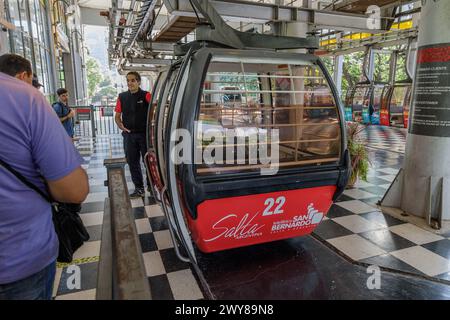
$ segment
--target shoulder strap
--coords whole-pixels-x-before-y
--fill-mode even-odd
[[[55,105],[56,106],[59,106],[60,111],[61,115],[61,117],[64,117],[68,115],[70,111],[69,110],[67,114],[64,114],[64,108],[65,106],[59,102],[54,102],[52,105],[53,109]],[[69,109],[68,107],[65,108]],[[59,113],[58,116],[60,116]],[[56,110],[55,111],[56,113]]]
[[[19,180],[24,184],[36,192],[49,203],[52,203],[48,195],[47,195],[40,189],[36,186],[30,182],[22,175],[1,159],[0,160],[0,165],[1,165],[10,172]]]

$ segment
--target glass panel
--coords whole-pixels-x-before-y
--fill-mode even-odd
[[[50,90],[51,90],[50,85],[49,78],[48,59],[50,55],[48,51],[42,47],[40,47],[42,60],[42,72],[43,70],[42,82],[40,82],[44,85],[44,89],[43,87],[45,93],[51,93]]]
[[[369,106],[370,98],[370,88],[366,86],[359,86],[355,88],[355,93],[353,97],[352,109],[353,115],[353,119],[356,121],[361,122],[362,120],[362,115],[363,107],[367,107]]]
[[[33,61],[32,56],[32,43],[30,37],[24,35],[23,38],[24,42],[25,58],[29,60],[31,62]]]
[[[34,54],[35,58],[34,69],[40,81],[42,78],[42,67],[40,51],[40,47],[35,41],[34,48]]]
[[[26,0],[18,0],[20,9],[20,14],[22,29],[24,33],[30,34],[30,31],[28,21],[27,8],[27,4]]]
[[[378,112],[380,109],[382,93],[383,93],[384,86],[376,86],[374,89],[374,98],[373,102],[374,112]]]
[[[38,37],[41,44],[46,46],[47,48],[48,46],[48,42],[45,37],[46,23],[47,22],[46,17],[45,7],[41,7],[43,6],[39,0],[35,0],[36,2],[36,13],[38,24]]]
[[[18,2],[17,0],[13,0],[8,3],[9,5],[9,11],[11,22],[15,25],[16,29],[14,30],[19,31],[22,29],[20,20],[21,22],[20,16]]]
[[[380,83],[385,83],[389,82],[390,65],[392,56],[390,53],[380,52],[376,52],[374,55],[375,60],[374,63],[374,81]]]
[[[167,72],[165,72],[161,74],[154,92],[154,96],[152,98],[152,105],[150,109],[148,111],[152,113],[148,116],[152,119],[149,130],[150,134],[150,138],[153,146],[156,146],[155,135],[157,116],[157,108],[158,102],[160,98],[162,86],[165,81],[167,76]]]
[[[12,31],[11,34],[13,38],[14,49],[14,53],[24,56],[24,50],[22,33],[18,31]]]
[[[403,54],[399,54],[396,65],[396,69],[395,80],[396,82],[401,81],[407,80],[409,78],[406,71],[406,55],[402,53]]]
[[[197,166],[197,174],[204,175],[259,170],[278,148],[279,154],[278,164],[281,168],[326,163],[335,163],[339,160],[340,150],[340,129],[337,108],[331,91],[320,69],[315,65],[263,63],[259,62],[214,62],[210,64],[203,88],[196,137],[196,152],[202,151],[202,164]],[[213,157],[222,152],[225,161],[211,163],[204,156],[212,150]],[[274,134],[278,132],[279,142]]]
[[[383,92],[385,87],[387,88],[389,86],[375,86],[373,90],[374,90],[373,97],[373,109],[369,109],[369,119],[370,123],[375,124],[380,124],[380,114],[382,99]]]
[[[65,88],[65,75],[64,71],[63,60],[62,56],[59,56],[59,58],[57,58],[58,62],[57,67],[58,65],[58,71],[59,87],[61,88]]]
[[[173,72],[172,73],[168,83],[164,89],[163,97],[164,105],[159,107],[163,109],[162,110],[163,114],[161,130],[164,134],[166,128],[168,117],[168,113],[171,101],[174,88],[175,88],[176,80],[177,74],[178,76],[179,69],[177,69]],[[162,140],[164,141],[164,135],[161,135]]]
[[[35,42],[39,42],[39,38],[38,25],[39,21],[38,20],[38,16],[36,11],[35,4],[36,4],[34,0],[30,0],[29,3],[30,20],[31,24],[32,34],[33,37]]]
[[[165,136],[164,136],[168,118],[169,107],[171,102],[172,96],[176,81],[175,81],[177,76],[179,72],[178,68],[172,72],[163,90],[162,95],[161,103],[159,106],[157,120],[158,121],[157,128],[157,137],[158,141],[157,145],[161,148],[158,149],[158,155],[161,172],[165,173],[165,164],[164,160],[165,154]],[[163,173],[163,179],[165,176]]]

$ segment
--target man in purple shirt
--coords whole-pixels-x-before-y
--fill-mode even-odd
[[[42,94],[30,85],[0,71],[0,158],[24,176],[31,182],[45,191],[45,186],[39,177],[44,177],[53,198],[57,201],[69,203],[81,203],[86,197],[89,191],[87,175],[81,167],[82,159],[62,127],[58,118]],[[6,169],[0,166],[0,299],[51,299],[56,266],[56,260],[58,249],[58,242],[53,225],[50,205],[34,191],[27,187]],[[18,62],[31,74],[31,66],[27,60]]]

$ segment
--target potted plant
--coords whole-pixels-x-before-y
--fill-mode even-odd
[[[360,133],[365,128],[357,122],[347,122],[347,143],[351,161],[351,166],[352,172],[348,183],[348,187],[352,188],[360,177],[363,181],[367,181],[367,175],[370,163],[369,161],[368,152],[365,145],[365,141],[361,137]]]

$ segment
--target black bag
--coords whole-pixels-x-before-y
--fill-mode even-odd
[[[84,242],[89,240],[89,235],[81,220],[78,213],[79,213],[81,206],[77,204],[59,203],[52,201],[51,197],[45,193],[36,186],[30,182],[23,176],[0,158],[0,164],[18,178],[24,184],[35,191],[52,205],[53,222],[55,227],[55,231],[58,237],[59,243],[59,249],[57,261],[69,263],[73,260],[73,255],[76,250],[83,245]]]
[[[53,217],[53,221],[56,233],[58,235],[59,245],[59,249],[57,261],[60,262],[72,262],[74,253],[78,248],[82,246],[84,242],[89,240],[90,237],[77,211],[73,210],[71,204],[59,203],[55,205],[52,205]]]

